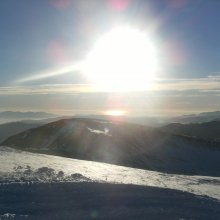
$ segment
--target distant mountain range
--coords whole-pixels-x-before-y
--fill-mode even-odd
[[[171,173],[193,174],[202,175],[211,175],[216,176],[220,175],[220,168],[218,165],[220,158],[220,146],[218,142],[214,142],[208,139],[204,140],[193,134],[189,136],[180,130],[177,134],[172,134],[168,127],[163,127],[161,130],[135,124],[123,122],[113,122],[106,120],[101,120],[81,118],[75,118],[56,121],[39,127],[30,129],[16,135],[10,137],[0,145],[3,145],[25,150],[74,158],[104,162],[146,169],[154,170]]]
[[[11,111],[3,111],[5,112],[0,112],[0,124],[11,122],[19,121],[24,120],[29,120],[27,119],[35,120],[51,118],[57,117],[59,116],[54,114],[43,112],[29,112]]]
[[[71,117],[77,118],[86,118],[104,120],[109,120],[125,122],[138,124],[147,126],[158,127],[164,126],[173,123],[189,124],[194,123],[201,123],[213,121],[220,121],[220,111],[216,111],[214,112],[206,112],[198,114],[185,115],[176,117],[170,117],[136,116],[119,116],[97,115],[77,115]],[[49,122],[57,120],[64,118],[72,118],[69,116],[62,116],[54,114],[43,112],[30,112],[10,111],[0,112],[0,124],[11,122],[20,121],[27,123],[37,123],[36,119],[37,120],[42,120],[41,124],[45,122],[49,123]]]
[[[205,112],[197,114],[187,115],[171,118],[169,119],[169,123],[181,123],[185,124],[194,123],[201,123],[213,121],[220,121],[220,111],[216,111],[212,112]]]
[[[145,125],[156,127],[158,127],[166,125],[173,123],[189,124],[194,123],[202,123],[214,121],[220,121],[220,111],[216,111],[212,112],[205,112],[197,114],[186,115],[175,117],[129,117],[128,116],[127,121],[140,124]]]
[[[158,127],[164,126],[173,123],[189,124],[194,123],[201,123],[215,121],[220,121],[220,111],[216,111],[212,112],[202,112],[204,113],[186,115],[175,117],[170,117],[142,116],[118,116],[99,115],[91,115],[85,116],[83,117],[95,119],[110,120],[114,119],[116,121],[120,121],[125,122],[134,123],[147,126]],[[79,116],[77,117],[81,117],[83,116]]]

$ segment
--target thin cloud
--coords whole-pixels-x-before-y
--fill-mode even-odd
[[[204,93],[211,93],[214,95],[219,93],[220,89],[220,76],[209,76],[204,78],[176,79],[156,79],[152,87],[152,90],[141,91],[139,92],[153,93],[157,94],[157,92],[169,92],[169,95],[175,95],[175,92],[187,92],[196,91],[199,93],[195,95],[204,95]],[[48,85],[22,86],[18,86],[0,87],[0,95],[19,95],[24,94],[22,95],[44,94],[64,94],[87,93],[94,93],[107,92],[103,90],[97,90],[93,85],[89,84],[50,84]],[[129,93],[128,91],[124,93]]]
[[[157,79],[153,87],[153,90],[158,91],[164,90],[181,91],[194,90],[198,90],[203,91],[220,89],[220,76],[208,76],[203,78],[199,78],[179,79]]]
[[[64,85],[50,85],[30,86],[24,86],[4,87],[0,87],[0,95],[28,95],[43,94],[41,95],[48,94],[67,94],[84,93],[93,92],[93,90],[89,85],[85,84],[71,84],[67,85],[63,84]]]

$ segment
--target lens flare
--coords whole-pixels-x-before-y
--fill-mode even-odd
[[[107,0],[107,4],[110,5],[108,6],[114,10],[119,11],[121,11],[127,8],[129,1],[127,0]]]

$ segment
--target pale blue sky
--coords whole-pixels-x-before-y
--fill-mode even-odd
[[[74,112],[74,108],[86,111],[93,111],[106,109],[106,101],[109,95],[100,93],[92,94],[75,90],[67,93],[57,85],[75,85],[87,83],[84,76],[78,72],[32,81],[16,84],[19,80],[56,67],[64,63],[74,62],[83,59],[94,43],[97,37],[118,23],[130,25],[144,30],[155,24],[153,34],[161,59],[162,72],[158,75],[166,81],[159,82],[160,91],[142,94],[141,99],[136,93],[132,100],[125,99],[126,106],[134,112],[148,112],[157,107],[157,112],[166,112],[170,111],[183,112],[215,110],[220,108],[219,92],[220,88],[219,78],[220,74],[220,18],[219,14],[220,8],[220,0],[137,0],[133,1],[119,0],[128,3],[123,10],[118,11],[112,8],[109,0],[82,0],[78,1],[68,0],[9,0],[0,2],[0,110],[38,110],[66,112]],[[51,86],[46,92],[42,89],[46,84]],[[37,92],[33,94],[28,90],[33,87]],[[152,103],[144,104],[150,98]],[[165,80],[171,78],[171,83]],[[58,87],[59,92],[55,91]]]

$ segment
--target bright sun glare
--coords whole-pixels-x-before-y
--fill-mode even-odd
[[[127,112],[123,110],[108,110],[104,113],[107,115],[114,116],[121,116],[126,115]]]
[[[105,91],[132,91],[145,90],[149,89],[155,76],[156,60],[155,50],[151,40],[147,36],[146,34],[138,30],[127,27],[118,27],[105,34],[99,39],[98,39],[90,53],[88,55],[83,65],[83,71],[88,77],[96,88]]]

